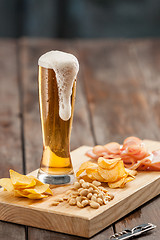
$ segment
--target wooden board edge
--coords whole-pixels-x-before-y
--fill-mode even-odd
[[[89,233],[89,220],[81,218],[71,216],[67,216],[49,212],[42,211],[38,211],[34,209],[25,208],[20,206],[14,206],[4,203],[0,203],[0,210],[1,214],[0,216],[0,220],[8,222],[17,223],[15,224],[25,225],[42,229],[73,235],[83,237],[87,237],[88,239]],[[57,222],[61,223],[59,229]],[[72,226],[71,228],[68,226]]]
[[[117,210],[118,211],[114,210],[114,215],[112,209],[115,208],[115,204],[104,212],[90,219],[89,224],[89,238],[110,225],[120,219],[126,215],[144,204],[155,197],[160,194],[160,178],[159,178],[144,187],[142,191],[142,188],[140,188],[140,189],[129,196],[127,198],[123,199],[116,204],[116,208]],[[121,205],[122,205],[124,204],[126,205],[125,210],[122,211]],[[98,222],[100,222],[102,223],[101,227],[97,228]],[[150,189],[149,193],[148,190],[148,189]],[[108,217],[110,218],[108,221]],[[143,200],[142,198],[143,196]]]

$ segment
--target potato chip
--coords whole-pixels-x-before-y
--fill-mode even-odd
[[[107,169],[101,168],[102,167],[98,166],[98,171],[99,173],[102,177],[103,178],[108,182],[114,182],[126,175],[125,169],[123,163],[123,161],[121,160],[119,161],[118,161],[115,167],[111,169]]]
[[[86,169],[86,173],[89,178],[93,180],[97,180],[101,182],[105,182],[105,179],[101,177],[101,176],[98,171],[98,167],[97,169]]]
[[[13,191],[14,195],[15,196],[20,197],[24,197],[32,199],[40,199],[48,197],[48,195],[53,195],[52,191],[49,187],[49,184],[45,184],[40,181],[36,178],[32,176],[28,176],[20,174],[12,170],[10,170],[10,179],[8,178],[4,178],[0,179],[0,184],[4,189],[5,190],[10,191],[8,192]]]
[[[45,184],[39,180],[35,177],[31,175],[28,176],[28,177],[34,180],[35,180],[36,184],[36,186],[40,186]]]
[[[80,176],[80,179],[82,179],[86,182],[91,182],[92,184],[92,179],[87,176],[88,175],[86,175]]]
[[[76,177],[79,177],[81,173],[82,173],[88,168],[92,168],[93,167],[97,168],[98,165],[95,163],[93,163],[89,161],[82,163],[80,167],[79,168],[78,172],[76,173]]]
[[[110,159],[106,159],[102,157],[101,156],[98,160],[98,164],[101,168],[110,169],[111,169],[116,166],[117,162],[121,160],[121,158]]]
[[[27,176],[27,177],[36,181],[36,185],[38,186],[43,185],[45,184],[43,183],[35,177],[31,175]]]
[[[44,194],[53,195],[53,194],[52,190],[48,187],[48,188],[44,193]]]
[[[108,182],[108,185],[109,187],[114,189],[115,188],[121,188],[125,186],[125,181],[126,177],[124,177],[119,180],[115,182]]]
[[[37,199],[38,200],[39,199],[46,198],[49,196],[42,194],[31,194],[27,195],[27,198],[35,200]]]
[[[29,193],[29,194],[24,192],[24,190],[20,191],[21,190],[15,190],[14,192],[14,196],[19,197],[25,197],[31,199],[40,199],[48,197],[47,195],[37,193],[35,194]]]
[[[76,177],[79,177],[85,170],[86,169],[80,169],[82,170],[78,170],[77,174],[76,172]]]
[[[32,187],[36,185],[36,181],[33,179],[32,179],[25,175],[20,174],[12,170],[10,170],[10,177],[13,185],[17,188],[23,188],[23,187],[27,188]]]
[[[127,175],[125,176],[119,180],[113,183],[109,182],[111,183],[108,183],[108,186],[111,188],[123,188],[125,185],[127,183],[135,179],[132,177],[127,177]]]
[[[126,178],[125,179],[125,184],[135,179],[132,177],[128,177]]]
[[[26,197],[30,194],[24,192],[23,190],[14,190],[14,196],[19,197]]]
[[[36,189],[38,186],[42,186],[47,185],[48,187],[48,189],[46,186],[47,189],[43,192],[44,194],[53,195],[53,193],[51,189],[50,190],[49,185],[50,184],[45,184],[43,183],[39,180],[33,176],[29,175],[31,176],[27,176],[30,178],[35,180],[36,182],[36,187],[35,185]]]
[[[97,164],[90,161],[88,161],[83,163],[82,163],[79,169],[79,170],[88,168],[93,167],[97,167]]]
[[[98,172],[103,179],[105,179],[106,182],[114,182],[118,180],[118,176],[117,171],[115,168],[109,170],[99,167],[98,168]]]
[[[32,199],[39,199],[47,197],[49,197],[45,194],[53,195],[53,194],[48,184],[43,184],[45,185],[38,186],[32,189],[28,189],[14,190],[14,195],[18,197],[26,197]]]
[[[42,185],[37,186],[39,185],[34,186],[34,188],[26,189],[22,192],[26,193],[35,194],[39,194],[43,193],[47,191],[49,187],[49,184],[44,184]]]
[[[126,173],[128,173],[128,175],[134,178],[135,178],[136,174],[137,176],[137,171],[136,170],[132,170],[125,168]]]
[[[17,189],[25,189],[30,188],[35,186],[36,184],[35,180],[32,180],[30,184],[26,185],[20,185],[20,183],[16,182],[18,183],[14,185],[14,188]]]
[[[1,185],[4,189],[5,190],[9,192],[13,191],[14,189],[13,185],[10,178],[3,178],[1,179],[0,180],[0,187]]]

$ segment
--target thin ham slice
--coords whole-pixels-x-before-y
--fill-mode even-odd
[[[137,145],[141,144],[142,141],[140,141],[142,140],[136,137],[132,136],[127,138],[126,138],[123,143],[124,148],[125,147],[128,147],[132,145]]]
[[[151,162],[150,158],[146,158],[138,161],[136,161],[138,162],[134,164],[130,167],[128,167],[132,170],[142,170],[140,171],[144,170],[147,170],[148,168],[148,164],[152,163]]]
[[[92,159],[97,160],[98,160],[99,156],[97,156],[97,155],[93,153],[93,149],[94,148],[90,149],[84,154],[87,156]]]
[[[108,152],[104,146],[98,145],[92,148],[94,149],[92,150],[94,154],[95,154],[100,157],[105,155],[109,153]]]
[[[130,169],[136,169],[142,171],[147,171],[145,170],[152,171],[160,171],[160,150],[156,150],[158,151],[153,151],[149,156],[139,161],[133,165]]]
[[[120,152],[120,144],[116,142],[111,142],[105,145],[104,146],[108,153],[111,154],[119,154]]]
[[[149,168],[146,170],[155,171],[160,171],[160,150],[156,150],[158,151],[153,151],[152,154],[152,159],[149,163],[149,160],[146,164],[146,166]],[[140,170],[139,168],[138,170]]]
[[[124,165],[125,167],[130,169],[134,169],[134,165],[136,164],[135,159],[132,157],[128,157],[128,156],[124,158],[122,158],[122,159],[124,163]]]

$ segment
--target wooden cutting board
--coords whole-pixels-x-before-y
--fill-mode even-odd
[[[46,229],[75,235],[89,238],[111,224],[143,204],[159,194],[160,192],[160,172],[139,172],[135,180],[127,184],[125,188],[121,189],[108,189],[116,197],[106,205],[102,206],[98,209],[92,209],[88,207],[81,209],[74,206],[69,206],[66,202],[62,203],[58,206],[51,206],[55,195],[61,196],[69,187],[65,186],[57,187],[53,189],[54,196],[41,200],[32,200],[24,198],[13,197],[12,194],[5,191],[0,190],[0,220]],[[89,160],[84,154],[91,147],[82,146],[71,153],[75,172],[82,162]],[[160,149],[160,142],[145,140],[144,141],[150,150],[155,150]],[[37,170],[31,173],[36,176]]]

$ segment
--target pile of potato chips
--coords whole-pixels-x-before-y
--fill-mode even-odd
[[[93,162],[89,161],[82,163],[76,175],[78,177],[80,177],[85,178],[86,174],[88,178],[92,180],[97,180],[101,182],[107,182],[109,187],[112,188],[120,188],[124,187],[126,183],[131,181],[134,180],[136,173],[136,171],[132,170],[125,169],[123,162],[124,161],[120,159],[122,158],[108,159],[106,159],[102,157],[101,156],[98,160],[98,164]]]
[[[13,192],[15,196],[20,197],[25,197],[31,199],[39,199],[46,198],[50,195],[54,195],[49,187],[49,184],[45,184],[40,181],[36,178],[32,176],[28,176],[20,174],[12,170],[10,170],[10,178],[4,178],[0,179],[0,184],[4,189],[4,190],[9,192]]]

